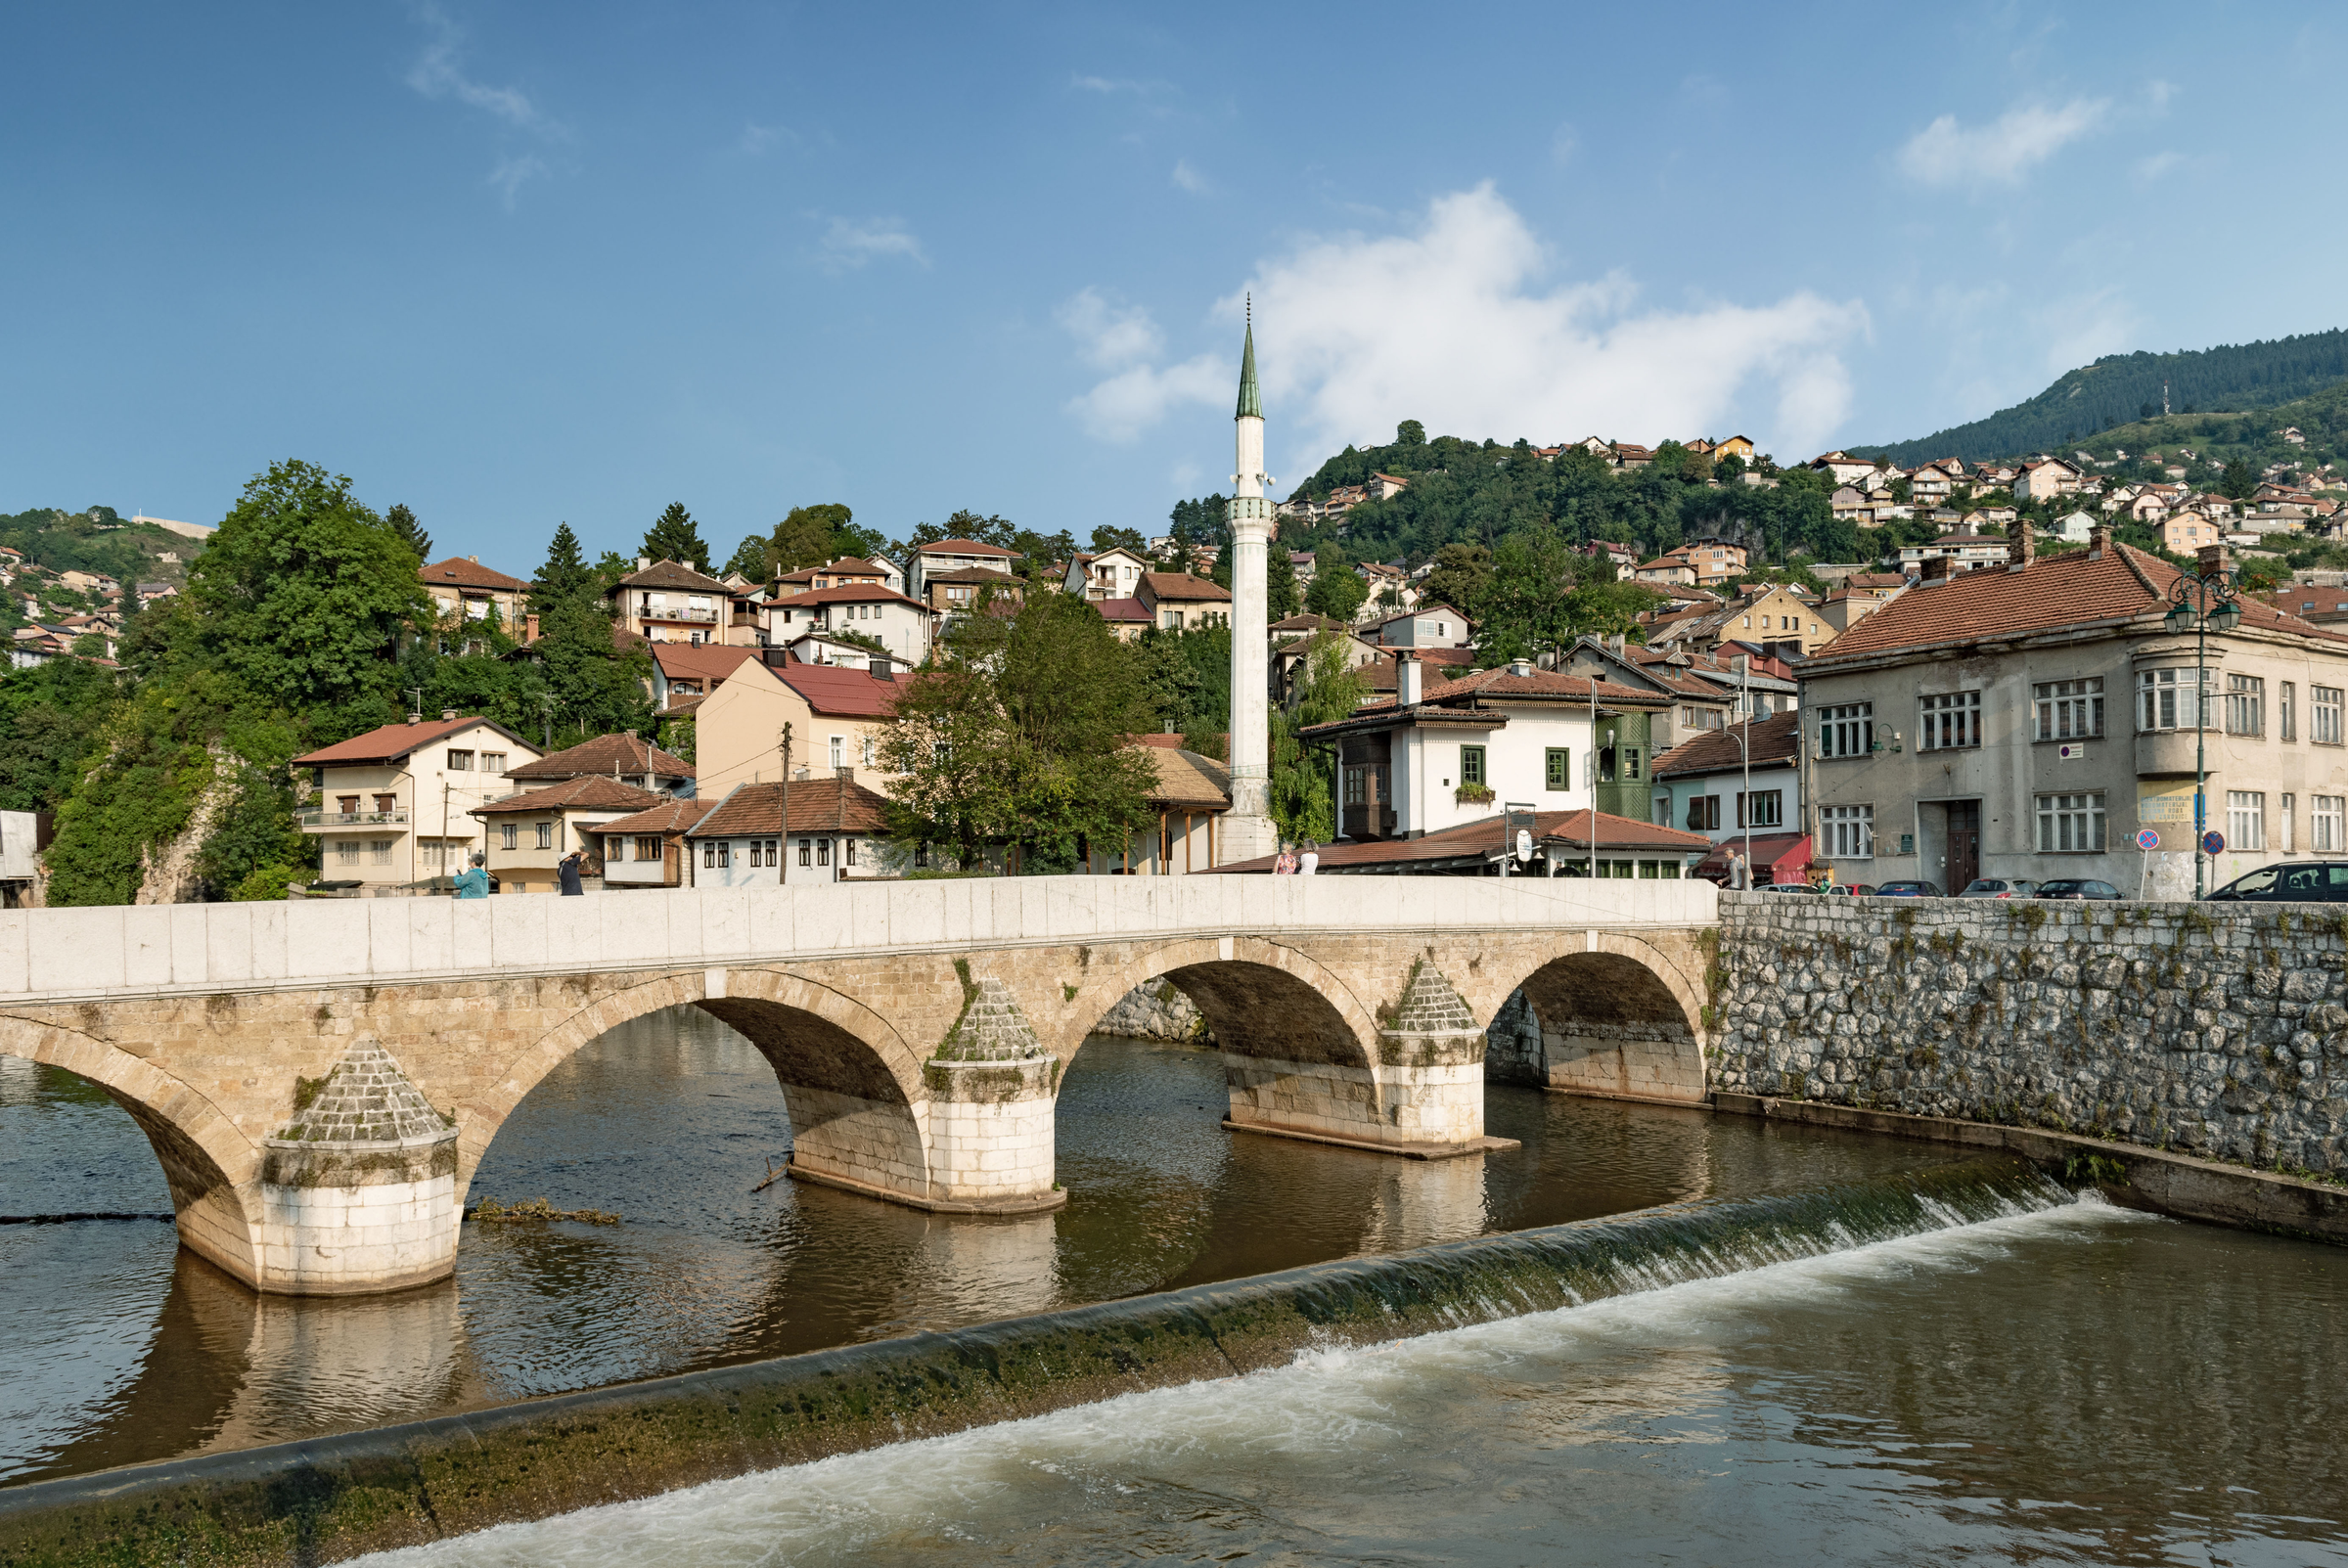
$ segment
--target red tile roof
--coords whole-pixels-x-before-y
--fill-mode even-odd
[[[421,580],[429,585],[445,584],[512,592],[525,591],[531,586],[528,582],[481,565],[469,558],[452,557],[422,567],[419,574]]]
[[[818,713],[849,717],[890,717],[908,677],[877,678],[864,669],[834,665],[819,665],[793,661],[771,671]]]
[[[1147,590],[1152,600],[1178,602],[1229,602],[1232,598],[1231,592],[1210,580],[1199,578],[1193,574],[1178,572],[1149,572],[1141,574],[1141,586]]]
[[[926,608],[920,603],[878,582],[850,584],[804,592],[769,602],[771,605],[800,608],[811,608],[834,604],[886,602],[903,604],[918,608]],[[961,574],[940,574],[930,577],[930,581],[946,580]],[[988,573],[989,578],[1000,574]]]
[[[886,832],[886,798],[856,783],[835,777],[740,784],[686,831],[693,837],[719,837],[825,831],[872,835]],[[789,824],[782,821],[786,792],[789,800]]]
[[[1104,619],[1112,623],[1133,622],[1148,624],[1151,618],[1149,607],[1136,599],[1129,598],[1091,602]]]
[[[917,556],[934,554],[1014,557],[1017,553],[1006,548],[981,542],[960,539],[944,539],[923,546],[913,553]]]
[[[526,747],[529,743],[493,722],[477,716],[384,726],[293,759],[292,766],[304,767],[362,764],[398,761],[425,745],[474,726],[484,725]]]
[[[646,834],[677,832],[690,829],[714,807],[715,803],[693,798],[671,798],[641,812],[602,824],[599,830],[607,833],[629,834]]]
[[[569,779],[562,783],[472,808],[469,814],[478,816],[574,810],[602,810],[616,809],[633,812],[658,804],[663,797],[655,792],[623,784],[603,775]]]
[[[589,776],[643,776],[694,778],[694,766],[633,735],[609,734],[507,770],[507,778],[519,781],[567,779]]]
[[[1600,702],[1625,702],[1637,706],[1663,706],[1668,700],[1657,694],[1619,684],[1539,669],[1522,676],[1514,675],[1504,665],[1429,685],[1422,691],[1423,703],[1442,703],[1474,695],[1498,700],[1558,698],[1590,698],[1594,685]]]
[[[1841,662],[1882,652],[2009,638],[2073,626],[2155,618],[2166,613],[2168,590],[2183,573],[2165,560],[2128,546],[2113,544],[2096,560],[2093,550],[2073,550],[2036,559],[2023,572],[1992,567],[1915,587],[1867,616],[1804,662],[1805,675],[1821,673]],[[2336,640],[2333,636],[2253,598],[2244,598],[2244,625]]]
[[[1650,777],[1660,779],[1668,776],[1711,773],[1741,767],[1745,759],[1738,739],[1744,734],[1752,766],[1788,766],[1797,761],[1802,739],[1799,712],[1788,712],[1748,724],[1740,724],[1703,733],[1651,759]]]
[[[827,564],[804,567],[783,575],[779,580],[787,582],[806,581],[822,574],[866,576],[886,578],[886,568],[861,558],[840,558]]]
[[[1501,853],[1507,829],[1506,817],[1496,812],[1491,818],[1409,839],[1339,842],[1319,847],[1319,868],[1324,872],[1401,870],[1431,863],[1487,861]],[[1599,812],[1595,816],[1598,849],[1682,855],[1710,849],[1708,836]],[[1587,848],[1591,841],[1593,813],[1586,810],[1535,812],[1533,831],[1537,844],[1557,844],[1564,853]],[[1270,873],[1277,857],[1264,857],[1216,868],[1219,872],[1243,874]]]
[[[656,643],[651,645],[654,660],[669,680],[686,679],[700,680],[712,687],[744,664],[757,657],[756,650],[707,644]]]
[[[675,588],[715,595],[725,595],[733,592],[723,582],[672,561],[659,561],[643,570],[622,578],[617,586],[621,588],[654,589]]]
[[[933,583],[1015,583],[1019,580],[1010,573],[987,567],[971,566],[949,571],[930,572],[924,574],[923,583],[925,588]]]

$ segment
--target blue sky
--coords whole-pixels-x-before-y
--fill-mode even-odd
[[[1179,7],[517,6],[443,0],[433,6],[13,7],[0,21],[0,190],[8,309],[0,328],[0,510],[98,504],[208,522],[267,462],[297,455],[352,475],[370,502],[411,504],[439,545],[527,574],[558,520],[625,553],[667,501],[684,500],[719,555],[797,503],[840,500],[892,537],[964,506],[1084,537],[1101,522],[1154,529],[1173,501],[1224,483],[1243,291],[1255,291],[1273,467],[1286,488],[1347,440],[1388,439],[1396,421],[1502,440],[1748,433],[1784,459],[1848,442],[1910,437],[2014,401],[2098,353],[2199,346],[2336,327],[2343,219],[2330,110],[2348,17],[2335,7]]]

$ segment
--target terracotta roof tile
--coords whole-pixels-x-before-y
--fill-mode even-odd
[[[470,809],[470,815],[479,816],[569,810],[610,810],[639,811],[656,804],[663,798],[656,792],[626,784],[605,776],[579,777]]]
[[[824,831],[876,835],[886,831],[886,799],[853,781],[834,777],[748,784],[738,786],[687,830],[692,837],[720,837]],[[789,793],[789,825],[783,822],[785,793]]]
[[[933,542],[919,548],[914,555],[935,554],[1015,557],[1016,553],[1004,547],[964,539],[947,539]]]
[[[428,585],[449,585],[514,592],[525,591],[531,586],[527,581],[510,576],[463,557],[452,557],[422,567],[418,576]]]
[[[1741,724],[1701,734],[1651,759],[1650,776],[1659,779],[1667,776],[1716,772],[1741,766],[1745,759],[1738,738],[1744,733],[1753,766],[1788,764],[1798,759],[1802,737],[1799,712],[1786,712],[1749,725]]]
[[[743,664],[757,658],[757,650],[709,644],[657,643],[650,645],[653,658],[668,679],[698,679],[713,684],[729,676]]]
[[[1497,812],[1491,818],[1409,839],[1344,842],[1324,845],[1318,850],[1320,869],[1325,872],[1370,871],[1450,861],[1489,859],[1499,853],[1505,841],[1506,818]],[[1596,824],[1599,850],[1684,854],[1710,849],[1710,840],[1705,835],[1598,812]],[[1535,812],[1533,832],[1537,843],[1555,843],[1567,853],[1590,844],[1593,813],[1585,810]],[[1217,868],[1218,872],[1242,874],[1270,873],[1277,857],[1264,857]]]
[[[634,735],[609,734],[509,769],[506,777],[515,780],[556,780],[594,776],[625,775],[687,778],[695,777],[695,766]]]
[[[659,561],[646,569],[621,578],[618,585],[623,588],[654,589],[675,588],[715,595],[726,595],[732,592],[723,582],[672,561]]]
[[[386,762],[405,757],[421,747],[474,726],[486,725],[499,734],[519,741],[519,737],[476,715],[451,720],[431,720],[412,725],[406,724],[384,726],[293,759],[293,766],[307,767]]]
[[[1228,602],[1232,597],[1230,591],[1211,581],[1183,572],[1149,572],[1142,574],[1141,582],[1153,600],[1180,602]]]
[[[618,834],[645,834],[676,832],[690,829],[714,807],[715,803],[692,798],[672,798],[638,813],[602,824],[598,831]]]
[[[804,592],[769,602],[774,606],[810,608],[835,604],[853,603],[858,604],[881,602],[903,604],[918,608],[926,608],[918,602],[878,582],[845,585]],[[930,581],[949,580],[947,573],[932,577]]]
[[[817,713],[850,717],[890,717],[905,677],[879,678],[861,668],[790,662],[772,671]]]

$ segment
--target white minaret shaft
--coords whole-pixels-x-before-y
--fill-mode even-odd
[[[1263,471],[1263,419],[1253,352],[1250,303],[1235,426],[1236,470],[1227,516],[1232,542],[1231,761],[1233,804],[1219,830],[1219,860],[1229,863],[1270,855],[1278,849],[1278,831],[1268,813],[1268,615],[1267,552],[1278,535],[1272,505],[1263,492],[1270,479]]]

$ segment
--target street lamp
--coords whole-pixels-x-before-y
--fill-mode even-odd
[[[2203,897],[2205,885],[2206,776],[2205,754],[2208,692],[2206,665],[2206,639],[2209,632],[2231,633],[2242,620],[2237,575],[2205,558],[2201,569],[2193,575],[2180,574],[2168,594],[2173,605],[2164,618],[2167,629],[2178,636],[2190,632],[2196,634],[2196,679],[2194,695],[2196,731],[2196,789],[2194,799],[2194,858],[2196,901]]]

